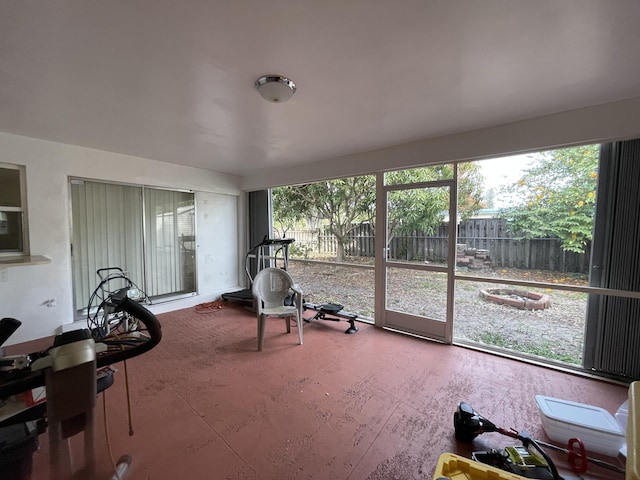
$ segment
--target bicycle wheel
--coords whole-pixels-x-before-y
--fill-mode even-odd
[[[99,339],[96,343],[102,343],[107,346],[107,350],[97,354],[97,367],[110,365],[142,354],[154,348],[160,341],[162,337],[161,326],[154,314],[137,302],[128,298],[125,293],[119,296],[111,296],[112,301],[116,307],[117,311],[125,314],[128,319],[136,324],[136,330],[114,330],[109,334]]]

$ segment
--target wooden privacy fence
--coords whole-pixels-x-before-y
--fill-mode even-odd
[[[460,223],[458,229],[458,244],[464,244],[471,249],[488,250],[493,267],[509,267],[547,270],[578,273],[589,273],[589,255],[584,253],[566,252],[562,249],[560,238],[541,238],[517,240],[507,231],[505,219],[491,218],[488,219],[473,219]],[[439,231],[442,237],[446,235],[445,226],[440,226]],[[585,251],[590,252],[590,244]]]
[[[474,219],[458,224],[458,250],[480,250],[486,257],[485,264],[489,264],[494,268],[514,268],[537,269],[577,273],[589,273],[589,255],[582,253],[566,252],[562,250],[560,240],[556,238],[517,239],[507,231],[504,219],[491,219]],[[446,259],[448,252],[447,225],[441,225],[434,233],[428,235],[422,232],[414,232],[393,238],[389,245],[388,255],[390,259],[417,261],[440,262]],[[286,236],[296,240],[293,249],[296,256],[335,255],[337,250],[337,242],[334,236],[322,229],[288,231]],[[345,255],[353,257],[371,257],[375,256],[374,232],[371,224],[362,224],[353,229],[345,246]]]
[[[337,241],[335,236],[331,234],[326,229],[318,228],[320,229],[296,230],[290,230],[286,232],[286,237],[296,239],[291,249],[298,255],[335,255],[337,251]],[[349,240],[345,246],[345,255],[353,257],[373,257],[375,252],[374,247],[374,243],[375,233],[372,225],[368,224],[355,225],[349,236]]]

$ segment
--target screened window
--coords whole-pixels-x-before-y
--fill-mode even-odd
[[[81,180],[71,180],[73,240],[73,263],[76,310],[81,313],[87,306],[89,297],[98,284],[97,269],[119,267],[152,299],[156,299],[194,293],[196,289],[195,274],[195,209],[194,194],[190,192],[167,190],[138,186],[120,185]]]
[[[0,254],[28,254],[26,238],[26,210],[24,178],[24,168],[19,166],[4,164],[0,164]]]

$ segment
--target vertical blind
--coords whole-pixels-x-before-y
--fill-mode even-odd
[[[192,193],[87,181],[71,180],[73,274],[76,311],[81,311],[86,307],[90,296],[100,280],[96,272],[101,268],[118,267],[123,269],[129,278],[144,290],[151,297],[192,292],[195,288],[194,269],[185,264],[189,261],[181,247],[181,239],[188,235],[195,239],[194,197]]]
[[[640,181],[640,140],[617,142],[604,148],[601,165],[606,165],[606,184],[599,184],[598,198],[599,210],[596,217],[597,233],[594,237],[594,261],[597,272],[592,275],[592,285],[606,288],[638,292],[640,288],[640,237],[640,197],[637,192]],[[587,326],[585,341],[585,367],[606,373],[640,379],[640,357],[637,352],[640,341],[640,299],[613,296],[591,295],[589,299]]]

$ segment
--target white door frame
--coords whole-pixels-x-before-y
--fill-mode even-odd
[[[388,186],[384,184],[384,173],[377,173],[376,190],[376,219],[375,298],[375,326],[396,329],[446,343],[452,343],[453,334],[454,301],[457,231],[457,163],[454,163],[454,178],[450,180],[444,180],[401,185],[394,185]],[[449,202],[448,259],[446,267],[421,264],[410,264],[387,261],[387,196],[388,192],[420,188],[444,187],[449,187]],[[429,271],[445,273],[447,278],[446,318],[445,322],[402,312],[388,310],[386,305],[387,291],[387,271],[389,267],[405,269],[409,272],[413,270]]]

